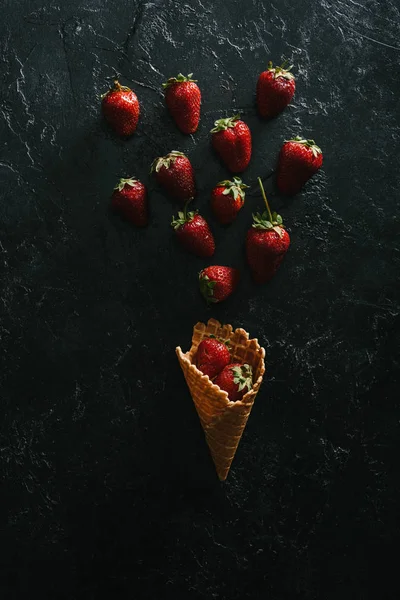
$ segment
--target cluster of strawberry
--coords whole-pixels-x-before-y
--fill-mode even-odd
[[[222,390],[227,392],[229,400],[233,402],[241,400],[246,393],[252,389],[253,381],[252,367],[248,364],[236,363],[231,363],[231,357],[229,347],[227,342],[217,339],[214,335],[202,340],[198,347],[195,359],[197,368],[205,375],[206,375]]]
[[[194,170],[188,157],[177,151],[173,151],[165,156],[156,158],[150,168],[157,181],[170,197],[182,203],[183,209],[172,222],[177,238],[186,250],[198,256],[208,258],[215,253],[215,241],[207,221],[196,211],[187,211],[188,205],[196,196],[196,190]],[[260,178],[258,178],[266,210],[253,215],[253,224],[246,236],[246,257],[255,282],[262,284],[271,279],[281,263],[290,245],[290,237],[283,224],[281,216],[271,211]],[[293,195],[299,192],[303,186],[321,167],[323,158],[321,149],[311,140],[296,137],[284,143],[280,151],[276,177],[277,187],[282,194]],[[252,150],[251,132],[247,124],[236,115],[231,117],[217,120],[212,131],[212,145],[229,171],[234,174],[242,173],[250,162]],[[200,119],[201,92],[191,73],[186,77],[180,74],[164,83],[166,105],[178,128],[185,134],[192,134],[197,130]],[[272,118],[281,112],[292,100],[295,90],[295,79],[288,66],[274,67],[270,61],[266,71],[261,73],[257,82],[256,99],[259,115],[265,118]],[[102,96],[102,110],[105,118],[118,135],[125,137],[133,134],[138,124],[140,108],[136,93],[115,81],[113,87]],[[113,207],[134,224],[140,226],[146,225],[148,221],[147,187],[136,178],[121,179],[114,190],[112,201]],[[234,221],[245,201],[246,186],[238,176],[216,184],[211,194],[211,207],[218,222],[226,225]],[[224,266],[211,266],[201,271],[199,278],[201,291],[208,302],[221,302],[233,292],[239,282],[239,270]]]

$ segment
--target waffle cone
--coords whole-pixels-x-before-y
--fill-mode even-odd
[[[209,448],[220,480],[225,480],[228,473],[265,372],[265,351],[258,343],[257,339],[249,339],[249,334],[240,328],[233,331],[232,325],[221,325],[216,319],[210,319],[206,325],[200,322],[193,327],[192,346],[188,352],[183,353],[179,346],[175,349],[195,406],[202,425]],[[253,386],[240,401],[232,402],[228,399],[228,394],[212,383],[208,376],[201,373],[194,364],[198,346],[203,338],[212,335],[228,341],[231,348],[232,362],[246,363],[252,366],[253,372]]]

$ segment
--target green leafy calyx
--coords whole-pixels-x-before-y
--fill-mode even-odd
[[[235,127],[237,122],[240,118],[240,114],[238,114],[231,117],[223,119],[216,120],[214,124],[215,126],[211,131],[211,133],[216,133],[220,131],[223,131],[229,128],[233,128]]]
[[[234,177],[232,181],[230,180],[226,180],[222,181],[217,184],[218,186],[222,186],[226,189],[222,192],[225,195],[231,194],[236,201],[240,197],[243,203],[246,195],[245,194],[244,190],[250,187],[243,183],[239,177]]]
[[[274,74],[274,80],[280,77],[289,80],[294,80],[294,75],[290,72],[294,65],[289,65],[289,61],[285,60],[282,65],[277,67],[273,67],[272,61],[269,61],[268,65],[267,70]]]
[[[197,82],[197,80],[192,79],[192,77],[193,73],[188,74],[187,77],[180,73],[175,77],[169,78],[166,82],[161,85],[165,89],[173,85],[178,83],[191,82]]]
[[[119,182],[114,188],[114,190],[122,191],[122,190],[125,186],[126,185],[133,187],[134,187],[137,182],[138,184],[138,180],[133,178],[121,178]]]
[[[185,157],[184,154],[178,151],[172,151],[163,157],[159,157],[154,160],[151,166],[150,172],[158,172],[163,166],[168,169],[175,162],[178,157]]]
[[[306,147],[311,149],[314,156],[316,157],[320,154],[322,154],[322,152],[321,148],[317,146],[314,140],[310,139],[304,139],[298,136],[297,136],[292,139],[284,141],[287,142],[293,142],[301,144],[305,146]]]
[[[233,374],[234,378],[233,379],[234,383],[238,385],[238,391],[242,391],[247,386],[248,391],[252,388],[253,382],[253,377],[251,365],[245,364],[241,366],[232,367],[231,370]]]
[[[199,276],[200,291],[207,303],[214,303],[219,301],[214,297],[214,289],[217,282],[212,280],[206,275],[205,276],[202,271]]]
[[[177,218],[173,217],[173,219],[171,223],[171,226],[176,230],[178,229],[187,223],[191,222],[198,213],[198,211],[197,210],[192,212],[187,212],[187,204],[185,204],[184,211],[180,211],[178,212],[178,216]]]
[[[270,216],[266,210],[262,213],[253,213],[253,223],[252,227],[256,229],[274,230],[280,233],[279,228],[283,227],[282,217],[274,211]]]

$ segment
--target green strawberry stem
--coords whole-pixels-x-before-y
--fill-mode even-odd
[[[261,189],[262,194],[268,213],[270,222],[273,223],[273,219],[272,214],[270,209],[269,204],[267,200],[264,188],[260,177],[258,177],[258,181]]]
[[[129,91],[129,88],[125,87],[126,86],[121,86],[118,80],[118,74],[116,73],[111,77],[107,78],[108,80],[112,79],[113,80],[113,84],[109,84],[109,88],[105,93],[101,94],[101,99],[104,99],[108,94],[112,92]]]
[[[115,79],[113,83],[113,85],[109,91],[112,92],[131,91],[129,87],[125,86],[123,86],[119,83],[118,79]]]
[[[188,199],[185,204],[184,207],[184,220],[186,223],[187,219],[187,209],[189,202],[190,204],[191,199]]]
[[[184,206],[184,210],[185,222],[187,219],[187,211],[189,204],[193,201],[194,197],[190,197],[186,202]],[[195,213],[189,213],[189,218],[192,214],[192,218],[193,217]],[[195,211],[196,213],[199,211]]]
[[[208,337],[211,339],[215,339],[226,345],[229,350],[231,350],[230,345],[230,340],[227,340],[220,337],[215,336],[214,334],[210,334]]]
[[[198,212],[197,210],[193,212],[186,212],[189,204],[193,198],[189,198],[185,203],[183,211],[178,211],[178,218],[173,217],[171,224],[172,227],[176,230],[183,226],[187,223],[191,222]]]

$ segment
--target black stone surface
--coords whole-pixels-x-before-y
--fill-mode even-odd
[[[343,599],[398,598],[400,592],[392,545],[399,526],[399,245],[399,5],[397,0],[163,1],[72,0],[64,3],[22,0],[1,3],[0,159],[1,197],[0,213],[1,317],[1,598],[95,599],[100,598]],[[213,263],[237,265],[243,270],[242,285],[232,299],[208,312],[197,290],[197,272],[208,263],[184,254],[176,244],[168,223],[176,208],[147,176],[152,159],[173,149],[187,152],[195,167],[199,189],[197,206],[210,219],[209,192],[214,184],[228,175],[210,148],[209,131],[215,119],[239,112],[253,130],[253,159],[243,178],[253,187],[237,224],[224,230],[212,222],[218,246]],[[173,348],[189,348],[193,323],[213,316],[249,330],[267,349],[267,378],[258,397],[227,482],[219,484]],[[282,142],[295,133],[314,138],[325,154],[324,170],[292,201],[278,197],[271,177],[266,186],[272,205],[282,213],[292,239],[290,251],[276,278],[267,286],[253,286],[243,258],[243,241],[253,210],[262,208],[255,177],[271,174]],[[270,123],[259,121],[254,107],[256,79],[270,58],[278,63],[282,57],[292,58],[298,86],[292,106]],[[181,136],[166,113],[160,83],[179,72],[194,72],[203,93],[201,126],[195,136]],[[100,119],[99,100],[115,70],[138,94],[142,111],[138,131],[130,141],[117,140]],[[138,231],[109,213],[109,196],[118,178],[135,174],[150,186],[152,217],[148,230]]]

